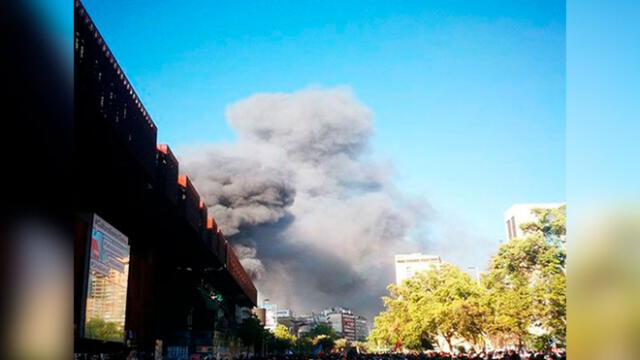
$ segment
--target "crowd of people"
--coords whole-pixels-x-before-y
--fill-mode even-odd
[[[434,351],[417,354],[391,353],[368,354],[358,353],[352,350],[348,352],[341,352],[324,354],[306,355],[301,354],[293,355],[279,355],[263,357],[253,357],[246,359],[232,359],[235,360],[492,360],[496,359],[509,360],[566,360],[566,355],[564,351],[540,351],[540,352],[524,350],[520,351],[512,350],[505,350],[481,352],[457,353],[440,352]]]
[[[393,353],[360,353],[353,348],[348,351],[337,351],[328,353],[310,354],[301,354],[254,356],[222,357],[218,357],[208,354],[194,354],[189,357],[189,360],[197,359],[198,360],[500,360],[566,360],[566,353],[563,351],[535,351],[523,350],[519,351],[513,350],[504,350],[480,352],[471,351],[466,353],[462,352],[456,353],[433,351],[422,353],[410,353],[406,354],[397,352]],[[140,360],[153,359],[156,357],[151,353],[146,353],[130,352],[127,356],[114,354],[110,356],[90,355],[76,354],[76,360],[101,360],[105,359]]]

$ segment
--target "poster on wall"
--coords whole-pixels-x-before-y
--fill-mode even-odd
[[[127,236],[122,233],[99,216],[94,213],[89,242],[89,260],[84,335],[87,338],[109,341],[124,342],[125,334],[124,330],[125,320],[130,248]]]

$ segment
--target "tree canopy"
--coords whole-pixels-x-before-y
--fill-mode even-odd
[[[85,328],[85,334],[88,338],[104,340],[117,341],[121,342],[124,341],[124,332],[123,327],[114,322],[106,321],[101,318],[94,318],[86,322]]]
[[[314,326],[310,331],[308,335],[312,338],[316,338],[316,337],[321,335],[325,335],[335,340],[339,337],[338,336],[334,329],[328,324],[324,323],[319,323]]]
[[[409,349],[419,350],[432,348],[437,336],[443,337],[451,348],[453,338],[463,338],[474,343],[480,340],[483,334],[482,322],[484,318],[481,302],[482,289],[468,274],[451,264],[442,264],[439,268],[419,273],[399,285],[389,285],[390,296],[383,298],[387,310],[376,317],[370,339],[377,345],[393,346],[400,344]]]
[[[256,316],[252,314],[252,316],[246,319],[239,325],[237,331],[237,335],[244,345],[248,347],[252,347],[255,352],[261,346],[263,337],[264,329],[260,321]]]
[[[286,326],[282,324],[278,324],[274,330],[273,335],[270,339],[270,347],[274,352],[279,353],[283,353],[290,349],[295,348],[297,337],[291,334]]]
[[[539,347],[566,343],[566,280],[565,269],[566,205],[553,209],[534,209],[537,220],[522,224],[523,237],[513,239],[501,245],[491,260],[487,271],[479,283],[454,265],[444,263],[439,268],[417,273],[399,285],[392,284],[388,288],[390,295],[383,297],[385,310],[374,319],[374,328],[369,337],[370,343],[377,348],[402,346],[409,349],[422,350],[432,348],[438,338],[446,340],[451,350],[453,339],[463,339],[472,344],[481,345],[488,339],[495,339],[509,345],[539,344]],[[536,338],[533,333],[542,333]]]
[[[487,298],[485,302],[490,314],[486,327],[490,333],[506,340],[512,339],[520,346],[529,341],[535,341],[531,333],[534,328],[544,332],[543,336],[550,338],[552,342],[563,344],[566,340],[566,276],[565,271],[566,251],[565,247],[566,221],[566,206],[555,209],[533,209],[538,221],[522,224],[521,228],[526,235],[522,238],[515,238],[502,245],[491,260],[489,270],[483,278],[483,283],[487,290]]]

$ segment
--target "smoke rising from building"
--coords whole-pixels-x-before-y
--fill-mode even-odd
[[[229,106],[226,113],[228,121],[239,139],[233,144],[197,146],[183,153],[181,164],[210,208],[210,212],[234,245],[243,264],[254,278],[261,291],[268,295],[272,302],[303,311],[334,305],[345,305],[372,316],[382,307],[380,298],[393,280],[393,254],[420,250],[420,245],[410,239],[410,233],[424,218],[427,205],[417,200],[405,197],[394,188],[389,165],[373,161],[369,151],[369,141],[373,133],[373,113],[358,101],[348,88],[309,89],[291,93],[259,93]]]

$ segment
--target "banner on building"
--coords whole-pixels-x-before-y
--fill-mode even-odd
[[[86,305],[85,310],[84,336],[88,338],[110,341],[124,342],[124,329],[128,280],[129,256],[130,249],[127,237],[99,216],[94,214],[91,229],[88,249],[89,253],[89,258]]]

